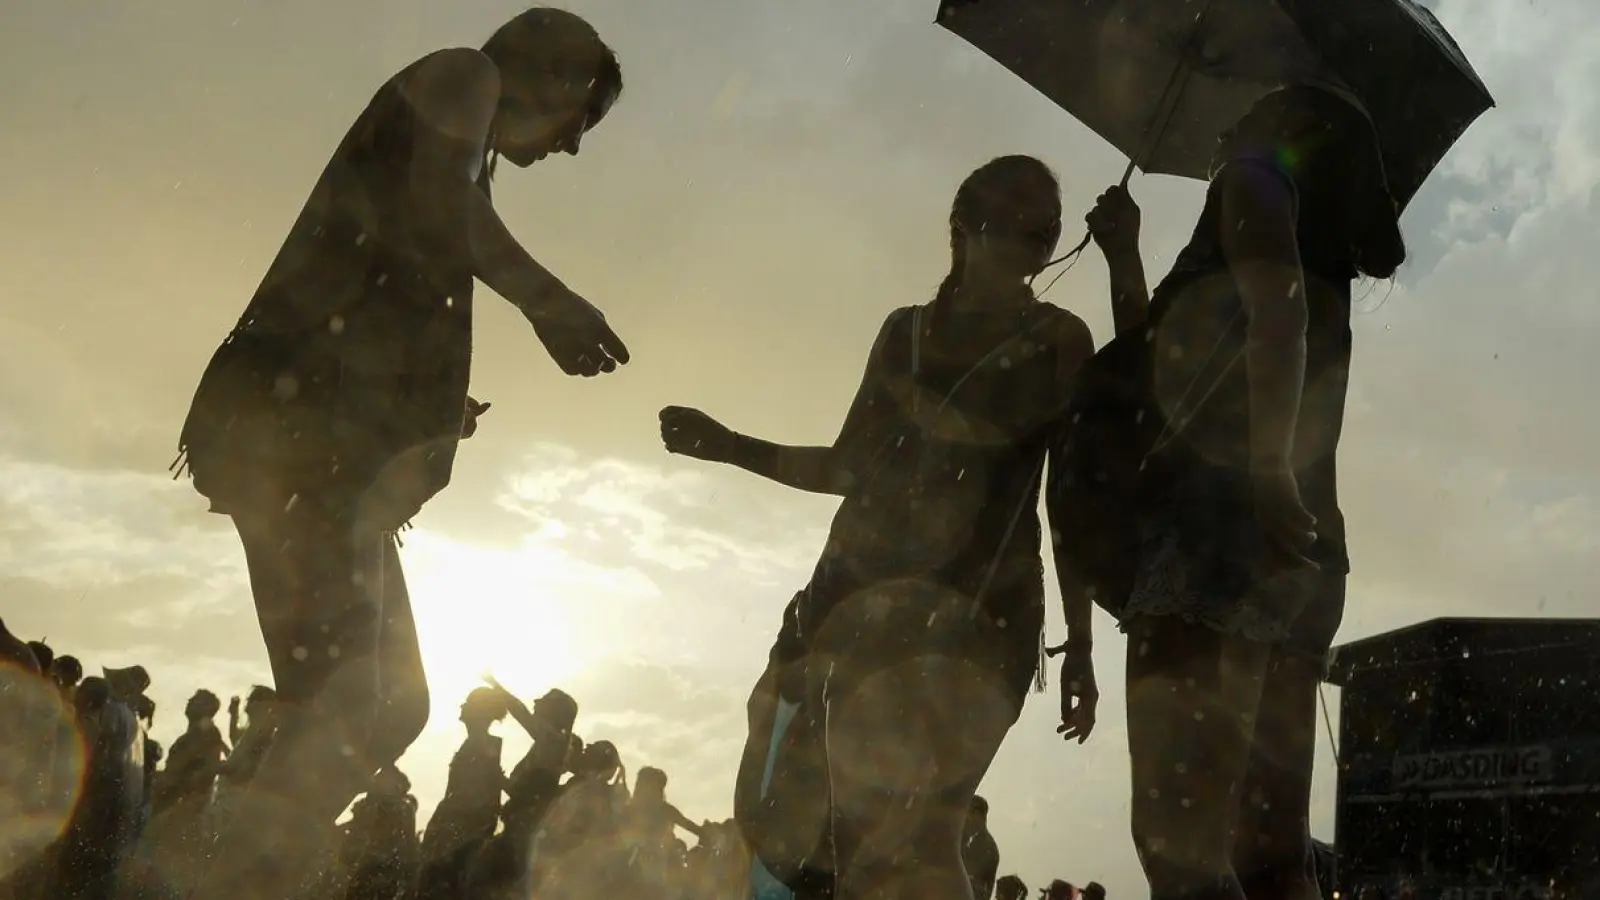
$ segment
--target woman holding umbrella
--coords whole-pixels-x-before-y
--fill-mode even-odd
[[[1308,822],[1317,692],[1327,652],[1342,618],[1348,560],[1335,469],[1351,354],[1351,284],[1358,276],[1391,277],[1406,255],[1373,124],[1358,101],[1338,89],[1295,85],[1268,94],[1222,138],[1203,210],[1190,242],[1150,300],[1148,316],[1149,377],[1145,399],[1161,430],[1139,481],[1137,561],[1131,594],[1119,618],[1129,637],[1126,675],[1134,837],[1154,898],[1316,900]]]
[[[1035,299],[1027,281],[1044,267],[1061,233],[1061,203],[1056,178],[1038,159],[1013,155],[994,160],[971,174],[959,188],[950,217],[953,268],[931,303],[890,313],[867,360],[864,377],[836,440],[822,447],[783,446],[736,433],[695,409],[667,408],[660,417],[667,450],[740,468],[795,488],[843,497],[814,576],[787,613],[777,663],[804,662],[802,720],[821,723],[816,742],[825,764],[837,898],[970,897],[959,846],[973,795],[1021,707],[1038,668],[1045,611],[1038,498],[1047,447],[1071,379],[1093,348],[1088,330],[1077,317]],[[1067,590],[1070,639],[1088,644],[1089,609],[1080,592]],[[1079,682],[1081,730],[1092,726],[1093,685]],[[830,827],[812,821],[811,841]],[[779,757],[781,767],[793,762],[792,748]]]
[[[383,83],[341,142],[243,316],[204,372],[180,440],[183,460],[213,511],[230,516],[242,540],[256,607],[284,716],[241,816],[244,826],[223,835],[214,880],[200,896],[234,896],[242,883],[263,897],[288,897],[316,848],[300,845],[327,828],[377,769],[398,759],[428,719],[428,699],[414,626],[397,557],[395,535],[450,478],[457,446],[487,406],[468,399],[473,283],[479,279],[521,310],[556,363],[573,376],[612,372],[629,356],[599,312],[533,259],[511,235],[490,201],[489,179],[500,156],[522,168],[555,153],[576,154],[584,135],[604,118],[623,88],[617,58],[586,21],[565,11],[536,7],[502,26],[481,49],[442,49],[413,63]]]

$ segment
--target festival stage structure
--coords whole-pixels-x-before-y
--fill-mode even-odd
[[[1335,648],[1329,682],[1341,688],[1336,829],[1336,880],[1341,898],[1358,898],[1369,884],[1395,898],[1402,883],[1413,885],[1416,897],[1449,900],[1540,900],[1544,898],[1600,898],[1600,619],[1437,619]]]

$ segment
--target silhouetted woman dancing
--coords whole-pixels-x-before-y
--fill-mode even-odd
[[[960,841],[971,800],[1038,672],[1045,607],[1037,497],[1051,431],[1076,368],[1093,352],[1089,331],[1077,317],[1034,298],[1027,281],[1044,267],[1061,233],[1061,205],[1057,180],[1042,162],[1013,155],[980,167],[959,187],[950,218],[953,268],[931,303],[890,313],[870,353],[860,386],[835,442],[828,446],[788,447],[734,433],[699,411],[672,407],[661,412],[662,435],[669,451],[732,465],[796,488],[844,498],[813,576],[786,618],[809,674],[805,704],[825,707],[826,757],[833,812],[833,849],[838,898],[969,898],[970,885],[961,863]],[[1089,605],[1080,598],[1068,610],[1070,637],[1088,643]]]
[[[1373,125],[1355,100],[1337,91],[1301,86],[1268,94],[1222,141],[1206,201],[1192,238],[1148,304],[1149,407],[1163,429],[1140,477],[1138,562],[1121,626],[1128,632],[1127,694],[1134,838],[1155,900],[1316,900],[1308,822],[1318,689],[1327,653],[1342,618],[1348,556],[1336,489],[1335,457],[1342,426],[1351,353],[1351,284],[1357,276],[1391,277],[1406,256]]]
[[[240,883],[276,900],[289,896],[303,852],[276,845],[330,824],[376,770],[400,757],[429,717],[427,691],[393,535],[450,479],[457,443],[487,406],[468,399],[473,283],[479,279],[522,311],[554,360],[570,375],[613,372],[629,355],[600,313],[535,261],[510,234],[489,200],[489,180],[498,156],[524,167],[557,152],[575,154],[585,133],[601,121],[623,88],[617,59],[587,23],[571,13],[541,7],[514,18],[479,49],[438,50],[406,67],[381,87],[344,137],[249,306],[202,378],[179,444],[196,488],[234,522],[244,545],[256,606],[284,715],[271,752],[252,788],[257,802],[239,814],[250,833],[221,847],[213,888],[236,897]]]

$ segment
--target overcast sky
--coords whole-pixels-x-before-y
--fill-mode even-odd
[[[740,430],[791,442],[824,442],[834,433],[878,324],[889,309],[926,300],[947,268],[945,222],[952,191],[967,171],[998,153],[1035,153],[1062,174],[1068,210],[1085,210],[1124,165],[1112,148],[933,23],[935,1],[572,0],[620,53],[627,94],[577,159],[556,158],[525,172],[503,167],[496,204],[533,253],[606,311],[636,356],[622,374],[594,382],[563,379],[517,314],[483,292],[473,392],[495,406],[459,459],[455,485],[424,512],[404,551],[435,689],[434,721],[405,764],[429,808],[459,734],[454,707],[486,668],[527,696],[561,683],[581,700],[580,733],[617,742],[630,767],[664,766],[674,799],[694,819],[727,816],[748,688],[761,667],[780,610],[814,562],[831,504],[661,453],[654,411],[667,402],[700,405]],[[228,524],[165,473],[196,378],[260,278],[335,143],[381,81],[425,51],[477,43],[520,6],[508,0],[53,1],[5,4],[0,13],[0,209],[0,609],[12,629],[98,664],[144,663],[154,674],[159,737],[174,736],[183,698],[199,685],[235,694],[266,675],[239,552]],[[1403,222],[1415,254],[1395,283],[1361,288],[1354,381],[1340,471],[1355,564],[1344,639],[1445,615],[1590,615],[1600,539],[1597,427],[1583,398],[1600,373],[1589,352],[1597,324],[1596,184],[1600,179],[1600,10],[1588,0],[1441,0],[1436,7],[1501,103],[1475,126],[1417,198]],[[1123,642],[1104,616],[1097,621],[1103,724],[1086,747],[1055,739],[1055,696],[1035,698],[985,784],[1007,872],[1105,883],[1117,898],[1144,895],[1126,826],[1127,778],[1119,680]],[[1199,184],[1139,177],[1148,268],[1158,277],[1190,229],[1202,194]],[[1087,256],[1050,294],[1109,334],[1102,263]],[[1331,836],[1331,766],[1324,741],[1317,825]]]

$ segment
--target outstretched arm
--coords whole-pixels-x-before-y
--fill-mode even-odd
[[[488,135],[502,96],[499,71],[480,51],[459,48],[437,52],[424,61],[405,85],[405,95],[414,112],[414,148],[409,171],[409,185],[428,246],[471,272],[518,308],[539,332],[551,354],[568,374],[592,375],[628,361],[629,352],[597,311],[530,255],[513,236],[478,183],[488,150]]]
[[[887,413],[879,361],[896,316],[890,315],[873,346],[858,389],[836,439],[829,445],[796,446],[780,444],[734,432],[697,410],[669,407],[661,412],[662,434],[668,451],[732,465],[789,487],[809,492],[844,496],[852,489],[859,474],[852,470],[852,451],[863,443],[863,439],[879,429]]]
[[[668,804],[670,819],[673,825],[698,838],[703,837],[704,830],[700,824],[692,822],[674,805]]]
[[[534,715],[525,703],[496,681],[489,680],[490,686],[499,693],[510,715],[534,741],[549,736],[549,730]]]

